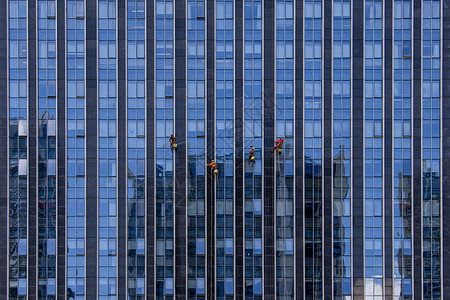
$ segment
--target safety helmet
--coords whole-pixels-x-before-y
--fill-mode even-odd
[[[255,147],[252,147],[252,150],[255,150]]]

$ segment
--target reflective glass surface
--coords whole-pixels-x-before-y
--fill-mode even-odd
[[[145,291],[145,247],[146,243],[145,232],[145,214],[146,210],[145,201],[146,188],[145,173],[145,143],[145,97],[146,93],[145,84],[145,2],[141,0],[127,0],[127,6],[127,128],[127,197],[128,201],[127,218],[128,235],[127,248],[127,289],[128,299],[144,299]]]
[[[173,12],[174,8],[172,0],[159,0],[155,3],[156,7],[155,15],[156,19],[156,130],[156,234],[156,299],[172,299],[174,292],[174,199],[173,189],[174,177],[173,162],[177,151],[171,151],[169,138],[174,132],[174,38],[174,21]]]
[[[263,159],[262,154],[262,60],[262,0],[245,0],[244,5],[244,161],[244,168],[245,176],[244,180],[245,200],[244,232],[245,236],[244,252],[245,276],[245,298],[249,300],[253,299],[262,300],[262,267],[263,263],[262,252],[263,241],[262,236],[263,229],[262,210],[262,187],[263,183],[262,170]],[[254,146],[255,161],[246,161],[251,158],[250,152]]]
[[[441,281],[442,277],[441,262],[441,177],[440,143],[441,131],[441,61],[441,1],[422,1],[422,8],[422,89],[422,202],[422,227],[423,242],[422,246],[423,266],[423,299],[441,299]]]
[[[364,173],[365,171],[364,182],[365,234],[365,291],[366,299],[381,300],[383,296],[383,181],[383,86],[383,31],[383,2],[379,0],[365,0],[365,29],[364,54],[365,62],[364,71],[365,75],[364,86],[364,98],[365,140],[364,146],[365,152]]]
[[[216,43],[216,60],[215,64],[216,70],[216,161],[219,173],[215,175],[216,197],[216,295],[217,299],[233,299],[234,291],[234,197],[234,108],[234,4],[233,0],[216,0],[216,25],[215,29]]]
[[[352,122],[351,117],[352,100],[351,95],[351,57],[352,53],[351,32],[352,27],[351,12],[351,2],[347,0],[334,0],[333,5],[333,257],[333,287],[335,299],[346,299],[352,296],[351,278],[352,274],[351,244],[352,228],[351,208],[352,204],[351,194],[351,146],[352,142],[351,135]]]
[[[84,11],[85,4],[83,0],[68,0],[66,8],[66,34],[67,40],[66,44],[67,54],[67,78],[67,155],[67,200],[66,204],[67,210],[67,297],[82,298],[85,293],[85,243],[85,49],[84,36],[85,32]]]
[[[294,15],[294,1],[286,0],[277,0],[275,12],[276,16],[275,26],[276,38],[276,56],[275,67],[276,89],[275,112],[276,126],[276,139],[283,138],[282,153],[274,151],[275,158],[276,186],[276,290],[278,299],[294,299],[294,208],[293,204],[294,196],[294,120]]]
[[[305,293],[307,299],[321,299],[323,295],[322,279],[323,275],[323,237],[322,180],[322,108],[322,30],[323,23],[322,16],[322,0],[306,0],[304,6],[304,130],[304,152],[305,158],[304,173],[305,205],[304,209],[305,223]]]
[[[38,283],[38,299],[55,299],[56,290],[56,212],[56,129],[56,36],[55,1],[38,0],[38,20],[37,24],[38,36],[38,49],[37,53],[38,59],[38,169]]]
[[[116,49],[117,45],[116,30],[116,1],[98,0],[98,7],[98,130],[98,171],[99,177],[98,184],[98,226],[99,230],[98,239],[98,299],[115,299],[116,291],[117,252],[116,248],[117,242],[117,172],[117,136],[116,132],[117,116],[117,59]]]
[[[187,87],[187,158],[187,175],[188,195],[187,199],[188,227],[188,299],[205,299],[206,290],[206,256],[207,252],[206,239],[206,212],[205,172],[206,168],[205,161],[205,111],[206,105],[205,88],[206,70],[205,66],[206,60],[205,40],[206,36],[205,22],[205,0],[187,0],[187,7]]]
[[[411,20],[412,10],[411,1],[395,1],[393,13],[394,17],[394,45],[393,56],[394,62],[393,67],[394,71],[393,84],[394,88],[393,95],[393,136],[394,140],[393,147],[393,158],[394,190],[393,194],[394,206],[394,236],[394,294],[396,299],[412,299],[412,202],[412,145],[411,111],[412,103],[412,74],[411,70],[412,64],[412,52],[411,48],[412,38],[412,24]]]
[[[9,205],[9,259],[8,263],[9,271],[9,299],[26,299],[27,291],[27,254],[28,250],[27,229],[27,172],[28,168],[27,157],[28,132],[27,111],[27,76],[27,1],[8,0],[8,57],[9,117],[9,191],[8,195]]]

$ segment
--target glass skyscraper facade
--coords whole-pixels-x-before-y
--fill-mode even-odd
[[[450,63],[450,0],[0,0],[0,299],[154,299],[158,300],[369,299],[443,299],[450,294]]]

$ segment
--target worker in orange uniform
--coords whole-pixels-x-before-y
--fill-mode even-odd
[[[284,140],[281,136],[276,142],[275,140],[275,144],[276,144],[272,150],[271,149],[272,154],[276,149],[278,152],[279,153],[281,153],[282,149],[282,145],[284,141]]]
[[[214,175],[218,174],[218,171],[217,166],[214,160],[212,160],[210,164],[207,164],[207,166],[210,166],[212,170]]]
[[[176,140],[173,134],[171,134],[170,138],[169,138],[171,150],[176,150],[177,148]]]
[[[255,161],[254,147],[252,147],[249,153],[248,158],[248,164],[254,163]]]

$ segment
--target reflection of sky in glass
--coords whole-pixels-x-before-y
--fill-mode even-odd
[[[383,73],[383,57],[382,53],[383,45],[383,36],[382,32],[383,26],[383,2],[379,0],[365,0],[365,21],[366,25],[365,32],[364,56],[365,60],[365,78],[364,85],[365,101],[364,105],[365,111],[365,175],[364,179],[365,235],[365,295],[379,299],[383,296],[383,290],[376,287],[383,286],[383,208],[383,173],[382,169],[383,161],[383,131],[382,127],[383,107],[383,89],[382,85]]]
[[[145,2],[141,0],[127,0],[127,109],[127,176],[128,224],[127,277],[128,299],[138,299],[145,294],[145,210],[145,144],[145,65]]]
[[[305,294],[307,298],[321,298],[323,294],[322,281],[323,236],[322,219],[322,87],[322,33],[323,19],[322,17],[323,5],[322,1],[312,0],[306,0],[304,10],[304,24],[305,28],[304,37],[304,126],[305,176],[304,175],[305,188]]]
[[[394,21],[394,43],[393,56],[394,62],[393,66],[394,70],[393,84],[394,90],[393,109],[393,134],[394,140],[393,147],[394,161],[393,165],[394,185],[394,192],[393,196],[394,202],[394,235],[394,296],[398,299],[401,295],[405,299],[411,299],[412,295],[412,207],[411,203],[412,187],[412,159],[411,120],[412,116],[411,109],[412,103],[411,99],[412,81],[411,35],[412,27],[411,19],[412,9],[410,1],[395,1],[393,9]]]
[[[8,0],[9,11],[8,18],[9,29],[8,40],[9,44],[8,71],[9,80],[8,84],[9,92],[9,190],[8,198],[9,204],[9,270],[9,297],[15,297],[20,296],[24,297],[27,293],[27,204],[27,133],[28,126],[27,119],[27,30],[27,1]]]
[[[333,215],[334,279],[333,288],[335,297],[352,296],[351,282],[352,273],[351,268],[351,192],[350,188],[351,178],[351,129],[352,125],[351,118],[351,47],[351,2],[347,0],[334,0],[333,5]]]
[[[422,183],[423,198],[422,209],[423,218],[422,222],[423,242],[422,246],[423,264],[423,291],[425,299],[441,299],[441,248],[442,244],[440,239],[441,233],[440,225],[441,221],[440,215],[441,207],[440,170],[441,166],[440,155],[440,125],[441,113],[440,109],[441,101],[440,97],[441,91],[440,75],[441,71],[440,65],[441,61],[441,45],[440,41],[441,35],[441,1],[422,1],[422,8],[422,113],[422,170],[423,174]]]
[[[188,21],[187,40],[188,38],[187,59],[188,78],[187,85],[187,90],[188,122],[187,126],[188,134],[187,138],[188,142],[187,152],[188,166],[188,209],[188,264],[189,268],[188,275],[188,291],[192,298],[202,298],[206,292],[206,248],[205,187],[206,183],[205,178],[205,101],[205,24],[205,0],[188,0],[187,15]]]
[[[223,299],[227,296],[234,295],[234,249],[233,245],[234,239],[234,145],[234,51],[234,2],[230,0],[216,0],[216,60],[215,64],[216,69],[216,161],[219,171],[216,184],[216,265],[217,269],[216,276],[216,295],[218,299]]]
[[[116,49],[117,45],[116,38],[116,3],[112,1],[98,0],[98,111],[98,143],[99,147],[98,154],[98,171],[99,175],[98,224],[99,229],[98,254],[98,296],[102,298],[116,295],[117,288],[116,283],[117,253],[116,247],[117,243],[116,232],[117,213],[116,208],[117,197],[116,193],[117,183],[117,139],[116,135],[117,113],[117,105],[116,84],[117,72]]]
[[[174,77],[173,64],[174,52],[173,48],[174,40],[173,1],[166,1],[162,0],[155,3],[156,11],[156,20],[155,24],[156,30],[156,121],[156,233],[156,296],[159,298],[166,297],[171,298],[174,292],[174,215],[173,178],[173,155],[170,147],[169,138],[174,132],[173,118],[174,96],[173,88],[174,84]]]
[[[276,24],[275,28],[276,36],[276,101],[276,139],[283,137],[284,139],[282,154],[276,154],[276,265],[277,274],[276,283],[277,294],[284,299],[293,299],[294,295],[294,247],[293,243],[294,233],[294,208],[293,204],[294,192],[294,155],[293,151],[294,141],[293,137],[294,95],[294,2],[287,0],[278,0],[276,3]]]
[[[262,292],[262,209],[262,187],[263,183],[262,174],[262,0],[246,0],[244,5],[245,9],[244,14],[245,21],[244,22],[244,163],[245,177],[244,181],[245,191],[245,268],[245,296],[249,299],[260,299]],[[250,150],[254,147],[254,151],[255,159],[254,163],[249,164],[247,160]]]
[[[85,136],[84,120],[85,110],[85,92],[84,69],[85,56],[84,47],[84,1],[68,0],[66,10],[67,32],[66,30],[67,48],[67,166],[67,244],[68,249],[67,256],[67,296],[83,296],[85,285],[84,279],[85,273],[85,242],[84,238],[85,224]]]
[[[38,233],[38,293],[44,297],[53,297],[56,293],[56,253],[55,249],[56,237],[56,135],[55,125],[56,111],[56,21],[55,1],[38,0],[38,19],[37,23],[38,35],[38,47],[37,51],[38,61],[38,155]]]

